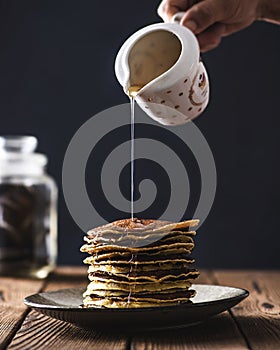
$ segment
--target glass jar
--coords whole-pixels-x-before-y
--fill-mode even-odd
[[[5,275],[44,278],[55,268],[57,253],[57,187],[53,179],[46,174],[47,156],[34,152],[37,146],[37,138],[30,136],[6,136],[0,138],[0,274]]]

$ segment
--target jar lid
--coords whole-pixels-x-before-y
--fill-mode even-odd
[[[34,152],[37,147],[38,143],[37,138],[33,136],[15,136],[9,135],[7,136],[0,136],[0,150],[3,151],[7,152],[26,153],[30,153]]]
[[[38,142],[36,137],[32,136],[14,136],[11,135],[7,136],[0,136],[0,176],[23,175],[37,175],[42,174],[45,167],[47,163],[47,158],[45,155],[34,152],[36,149]]]

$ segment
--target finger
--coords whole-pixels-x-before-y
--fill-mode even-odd
[[[226,5],[226,1],[209,0],[205,0],[196,4],[189,9],[186,13],[181,22],[185,26],[192,30],[195,34],[199,34],[215,23],[224,20],[228,15],[228,8]]]
[[[211,45],[208,45],[204,47],[201,49],[201,53],[205,53],[214,49],[218,47],[220,43],[219,41],[219,43]]]
[[[205,31],[197,35],[197,39],[198,39],[201,51],[204,52],[216,47],[220,44],[222,37],[224,34],[226,30],[226,25],[225,25],[221,23],[216,23],[209,28]]]
[[[245,21],[241,23],[227,24],[226,25],[225,32],[224,30],[223,36],[227,36],[237,32],[241,30],[246,28],[247,27],[251,24],[253,23],[253,18],[251,21],[250,19],[247,21]]]
[[[181,11],[185,11],[188,9],[190,5],[188,7],[188,1],[184,0],[163,0],[159,6],[158,9],[158,14],[164,21],[169,22],[170,22],[172,18],[177,12]]]

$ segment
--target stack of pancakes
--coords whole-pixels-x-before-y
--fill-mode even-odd
[[[81,251],[91,254],[83,261],[89,265],[88,273],[90,282],[84,294],[83,307],[105,307],[109,308],[144,307],[171,305],[186,302],[195,295],[195,291],[190,288],[193,280],[199,276],[199,272],[193,267],[194,260],[189,256],[194,246],[193,236],[197,233],[192,229],[200,222],[196,220],[191,220],[178,223],[172,223],[167,221],[134,219],[124,219],[90,230],[85,237],[86,244],[81,247]]]

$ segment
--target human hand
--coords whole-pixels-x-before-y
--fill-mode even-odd
[[[222,37],[232,34],[245,28],[258,19],[270,19],[277,23],[280,19],[280,0],[200,0],[196,1],[192,0],[163,0],[158,9],[158,14],[166,21],[170,21],[174,14],[181,11],[187,11],[181,21],[181,24],[187,27],[196,34],[202,52],[210,50],[218,46],[221,41]]]

